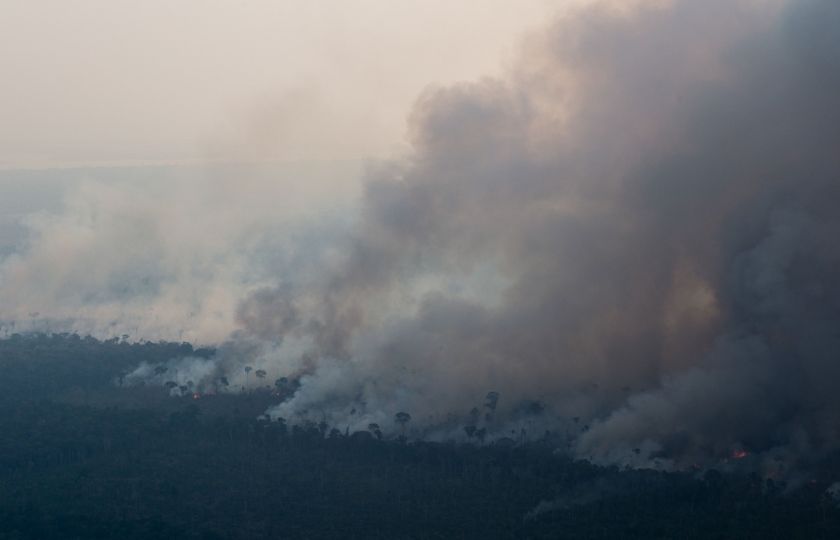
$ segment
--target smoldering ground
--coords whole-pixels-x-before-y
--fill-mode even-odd
[[[813,465],[838,450],[840,350],[840,243],[840,152],[840,4],[827,0],[778,3],[680,0],[618,12],[606,7],[587,8],[531,37],[507,77],[424,91],[408,121],[413,155],[371,172],[355,228],[341,253],[305,284],[280,275],[281,286],[250,296],[240,307],[240,339],[263,340],[260,351],[239,361],[264,364],[272,376],[293,376],[301,386],[269,414],[291,418],[311,418],[359,430],[374,422],[397,432],[393,414],[410,412],[409,429],[428,437],[454,437],[470,421],[498,436],[551,429],[569,434],[574,454],[595,460],[640,463],[656,458],[669,465],[716,463],[742,451],[768,470]],[[490,390],[500,393],[492,407],[481,405]]]

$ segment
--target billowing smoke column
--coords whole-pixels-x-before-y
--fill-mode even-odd
[[[501,437],[549,429],[574,434],[572,451],[589,459],[627,462],[657,458],[677,466],[744,456],[790,467],[821,460],[840,445],[840,82],[840,4],[832,0],[802,0],[784,6],[726,0],[683,1],[620,12],[591,8],[531,39],[509,77],[426,91],[410,118],[412,157],[372,171],[353,242],[316,278],[259,292],[241,305],[242,337],[268,340],[272,369],[299,380],[297,393],[269,413],[290,418],[311,418],[363,430],[371,422],[398,433],[394,413],[410,413],[402,428],[424,436],[453,436],[471,423]]]

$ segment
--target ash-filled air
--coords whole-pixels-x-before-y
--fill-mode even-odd
[[[713,463],[746,452],[766,469],[814,465],[840,448],[840,34],[840,3],[830,0],[772,2],[678,0],[630,9],[586,8],[529,38],[505,77],[425,90],[409,118],[411,156],[372,169],[350,241],[312,276],[277,275],[277,288],[262,289],[243,301],[238,314],[242,329],[218,353],[215,373],[202,379],[207,386],[223,374],[244,384],[268,384],[281,377],[295,381],[293,394],[268,413],[291,421],[311,419],[355,431],[376,422],[384,430],[432,438],[471,437],[470,426],[490,438],[542,437],[546,430],[566,437],[572,453],[602,462],[645,463],[652,459],[676,466]],[[245,364],[268,373],[264,383],[241,371]],[[398,412],[410,413],[410,421],[394,422]]]

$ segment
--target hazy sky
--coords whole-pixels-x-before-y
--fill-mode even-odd
[[[343,226],[357,197],[363,162],[406,153],[405,136],[413,104],[426,89],[502,74],[511,67],[528,34],[580,0],[356,0],[259,0],[239,1],[197,0],[131,2],[120,0],[38,1],[0,0],[0,66],[5,80],[0,91],[0,323],[36,317],[92,321],[90,326],[69,326],[79,331],[107,335],[115,329],[137,336],[221,340],[232,327],[236,304],[248,289],[275,281],[282,267],[316,265],[316,254]],[[123,289],[126,283],[140,284],[139,303],[125,297]],[[117,283],[118,299],[95,300]],[[253,162],[247,167],[219,167],[218,161]],[[189,167],[123,167],[188,162]],[[91,260],[102,272],[91,272]]]
[[[248,0],[127,1],[123,0],[3,0],[0,21],[0,61],[4,82],[0,87],[0,167],[232,159],[340,159],[390,155],[400,150],[407,111],[424,87],[496,74],[503,69],[525,32],[578,0]]]

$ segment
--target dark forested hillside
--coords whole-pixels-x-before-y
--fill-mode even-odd
[[[208,356],[214,351],[206,349],[195,349],[188,343],[131,343],[122,338],[103,341],[71,334],[46,335],[40,334],[14,334],[6,339],[0,339],[0,400],[27,400],[47,398],[67,398],[73,395],[79,396],[91,392],[112,392],[119,376],[133,369],[141,362],[158,363],[180,356]]]
[[[549,443],[462,445],[397,439],[381,440],[369,432],[346,433],[325,425],[293,426],[258,418],[274,397],[266,392],[181,398],[170,397],[160,388],[120,388],[114,379],[141,361],[158,362],[180,354],[210,354],[185,344],[134,344],[61,336],[17,336],[0,342],[1,400],[0,421],[0,539],[123,538],[780,538],[840,538],[840,510],[826,491],[830,478],[816,478],[796,488],[752,475],[725,474],[715,471],[680,473],[604,468],[558,455]]]

